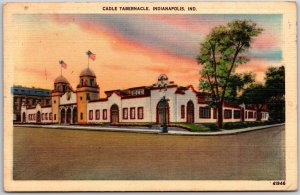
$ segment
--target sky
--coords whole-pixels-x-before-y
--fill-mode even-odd
[[[182,86],[193,85],[197,90],[200,78],[199,71],[202,67],[197,64],[196,58],[200,48],[200,43],[210,32],[213,27],[225,24],[230,21],[238,19],[249,19],[256,22],[258,26],[264,29],[262,33],[254,39],[250,49],[245,55],[250,58],[249,62],[238,67],[236,72],[251,72],[255,74],[257,82],[262,82],[267,68],[271,66],[279,66],[283,64],[282,49],[282,15],[267,14],[245,15],[182,15],[184,14],[174,15],[111,14],[46,14],[17,14],[12,18],[15,26],[13,45],[14,51],[14,84],[19,85],[52,89],[55,78],[60,75],[61,70],[58,61],[63,60],[67,65],[67,69],[63,69],[62,73],[75,89],[79,81],[79,75],[82,70],[87,67],[87,57],[85,53],[89,50],[96,54],[96,61],[90,61],[90,67],[96,74],[101,93],[107,90],[120,89],[139,86],[150,85],[156,82],[158,76],[163,73],[168,75],[169,79]]]

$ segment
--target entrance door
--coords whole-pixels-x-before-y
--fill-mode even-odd
[[[113,105],[112,105],[110,110],[111,118],[111,122],[112,124],[119,123],[119,109],[117,105],[115,104]]]
[[[187,123],[194,123],[194,105],[192,101],[189,101],[187,104]]]
[[[68,108],[67,111],[66,119],[66,123],[69,124],[71,123],[71,108]]]
[[[60,119],[62,125],[63,124],[65,123],[65,109],[62,109],[61,112],[61,116],[60,114],[61,120]]]
[[[37,113],[37,114],[36,118],[37,116],[36,121],[38,123],[42,122],[41,121],[41,115],[39,110]]]
[[[165,123],[166,124],[170,123],[169,122],[169,105],[166,99],[162,99],[162,101],[161,99],[157,105],[157,120],[156,122],[161,125]]]
[[[26,123],[26,114],[27,113],[23,112],[23,118],[22,116],[23,120],[22,119],[23,123]]]
[[[77,109],[76,106],[73,110],[73,122],[72,120],[73,124],[75,124],[77,123]]]

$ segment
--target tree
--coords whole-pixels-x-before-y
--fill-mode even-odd
[[[249,59],[242,55],[249,49],[254,37],[258,36],[262,32],[262,28],[257,27],[256,23],[248,20],[236,20],[231,22],[230,22],[225,26],[221,25],[214,28],[201,44],[200,50],[197,59],[198,64],[202,65],[200,84],[201,89],[204,91],[209,91],[211,95],[211,103],[217,108],[218,116],[218,127],[222,129],[223,121],[223,106],[225,94],[228,89],[228,84],[238,65],[246,63]]]
[[[261,84],[251,84],[249,88],[245,89],[242,96],[241,95],[241,100],[246,104],[250,104],[255,106],[257,113],[257,120],[260,121],[261,119],[261,112],[265,105],[268,101],[269,96],[268,91],[267,91],[265,86]]]
[[[225,99],[229,100],[227,101],[241,102],[240,96],[243,91],[244,91],[246,87],[251,85],[254,81],[254,75],[251,73],[245,73],[241,74],[235,74],[231,76],[230,77],[228,81],[226,93],[225,91]]]
[[[270,98],[269,99],[268,107],[269,109],[270,118],[274,120],[285,121],[285,70],[284,66],[281,66],[277,68],[276,67],[272,67],[267,70],[265,80],[265,85]]]

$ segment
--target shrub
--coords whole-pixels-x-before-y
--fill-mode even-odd
[[[235,129],[251,127],[262,126],[266,125],[275,124],[279,122],[271,121],[246,121],[244,122],[230,122],[224,123],[223,128],[224,129]]]

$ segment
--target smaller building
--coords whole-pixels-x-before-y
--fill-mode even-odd
[[[21,122],[21,108],[22,104],[26,104],[29,107],[34,107],[38,104],[42,106],[51,106],[51,90],[31,87],[16,86],[11,87],[11,92],[13,96],[13,118],[14,122]]]

